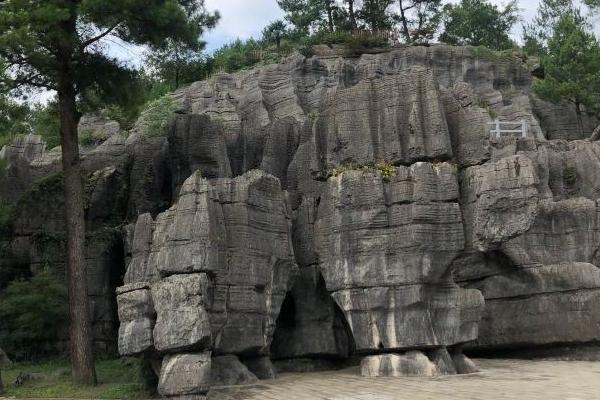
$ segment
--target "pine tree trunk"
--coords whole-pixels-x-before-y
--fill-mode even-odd
[[[62,161],[64,180],[65,217],[67,246],[67,257],[66,261],[69,304],[70,326],[69,330],[70,338],[70,350],[73,380],[78,383],[85,384],[96,384],[96,379],[92,347],[92,334],[87,291],[86,271],[84,254],[85,230],[81,168],[79,152],[77,128],[79,117],[76,107],[76,92],[68,76],[63,76],[58,90],[60,121],[60,131],[62,150]]]
[[[326,9],[328,21],[328,27],[330,32],[334,32],[333,14],[332,5],[332,1],[330,0],[326,0]]]
[[[3,395],[4,393],[4,388],[2,379],[1,370],[0,371],[0,395]]]
[[[402,23],[402,27],[403,33],[405,37],[406,42],[410,44],[412,41],[408,27],[407,20],[405,13],[405,9],[404,9],[402,0],[399,0],[400,16],[401,21]]]
[[[347,0],[348,5],[350,22],[351,28],[352,31],[356,30],[357,26],[355,13],[354,6],[354,0]]]

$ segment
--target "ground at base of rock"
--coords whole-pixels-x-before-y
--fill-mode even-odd
[[[274,380],[262,381],[256,385],[215,389],[211,390],[207,400],[326,400],[394,400],[398,399],[425,400],[513,400],[537,400],[542,398],[546,400],[588,400],[597,399],[600,392],[600,363],[581,361],[544,361],[489,359],[475,359],[476,364],[481,368],[481,372],[465,375],[448,375],[431,378],[416,377],[376,378],[361,377],[357,367],[336,371],[305,373],[284,373]]]

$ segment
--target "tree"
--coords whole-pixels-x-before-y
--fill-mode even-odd
[[[169,40],[167,45],[163,48],[159,49],[153,49],[147,53],[144,62],[149,67],[152,74],[156,78],[167,85],[170,90],[175,90],[182,86],[205,78],[209,75],[211,62],[209,58],[204,56],[201,50],[192,48],[182,43]]]
[[[581,115],[583,111],[600,116],[600,54],[600,44],[593,34],[587,31],[576,13],[567,13],[560,17],[548,42],[547,55],[541,60],[544,67],[544,79],[534,82],[534,90],[540,97],[555,102],[566,100],[572,103],[580,119],[580,127],[582,131]],[[592,138],[597,139],[600,134],[600,125],[592,133]]]
[[[511,1],[502,9],[484,0],[462,0],[458,5],[447,4],[444,8],[443,22],[444,26],[444,31],[439,39],[447,44],[460,45],[485,46],[497,50],[509,49],[514,44],[508,35],[519,17],[516,1]]]
[[[441,9],[441,0],[398,0],[399,13],[398,18],[401,25],[401,31],[407,43],[421,42],[425,42],[432,39],[439,25],[442,16]]]
[[[525,50],[528,54],[539,55],[544,54],[546,50],[547,42],[553,31],[560,17],[566,13],[573,11],[573,5],[572,0],[541,0],[538,6],[537,13],[532,22],[524,25],[522,34]]]
[[[356,30],[357,28],[356,10],[355,5],[355,0],[344,0],[344,3],[347,4],[348,12],[348,17],[349,27],[351,31]]]
[[[363,22],[366,28],[374,32],[391,28],[393,25],[393,20],[391,15],[388,11],[394,0],[364,0],[362,9],[358,11],[358,16]]]
[[[279,54],[281,43],[282,38],[287,35],[287,27],[284,21],[280,20],[276,20],[271,23],[264,28],[262,32],[262,40],[268,42],[274,42],[276,45],[277,51]]]
[[[170,39],[193,46],[197,43],[204,27],[211,24],[218,15],[206,13],[203,0],[5,0],[0,3],[0,57],[6,60],[9,71],[8,83],[15,93],[22,93],[24,89],[44,89],[57,91],[64,180],[65,218],[67,241],[67,273],[70,326],[69,330],[72,371],[74,382],[90,384],[96,382],[91,340],[92,336],[88,304],[84,260],[84,244],[85,234],[82,186],[77,127],[80,114],[77,102],[82,102],[91,90],[100,96],[117,100],[124,92],[123,83],[132,72],[107,55],[101,41],[110,35],[128,43],[161,48]]]
[[[19,103],[10,97],[6,87],[0,87],[0,150],[4,144],[11,141],[15,135],[25,134],[31,132],[31,109],[24,103]],[[0,59],[0,74],[7,69],[4,64]]]
[[[280,7],[286,14],[284,18],[294,26],[294,33],[298,36],[307,36],[320,26],[322,22],[322,15],[323,9],[321,0],[277,0],[277,2]]]

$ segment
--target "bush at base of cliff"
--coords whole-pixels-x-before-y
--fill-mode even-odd
[[[54,344],[58,339],[60,334],[68,324],[67,307],[67,293],[63,278],[45,269],[28,280],[20,280],[12,282],[0,295],[0,342],[9,356],[15,359],[34,359],[46,356],[52,353],[55,348]]]

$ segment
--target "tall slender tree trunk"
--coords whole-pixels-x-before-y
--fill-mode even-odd
[[[80,0],[68,0],[71,17],[60,22],[65,35],[58,44],[57,61],[58,65],[57,84],[60,124],[60,132],[62,151],[62,163],[64,183],[64,193],[66,236],[66,263],[70,324],[69,331],[72,377],[75,382],[83,384],[97,384],[92,345],[92,333],[87,291],[86,269],[84,256],[85,230],[82,181],[78,137],[78,124],[80,116],[76,106],[76,92],[75,80],[76,76],[74,56],[80,50],[76,46],[77,41],[71,39],[77,38],[77,8]]]
[[[405,14],[405,9],[403,6],[403,0],[399,0],[400,15],[401,19],[403,33],[405,37],[405,39],[407,43],[411,43],[412,41],[409,30],[407,20],[407,18]]]
[[[70,338],[70,351],[73,380],[78,383],[87,384],[96,384],[96,378],[92,347],[92,334],[87,291],[86,271],[84,254],[85,236],[85,230],[81,165],[79,152],[77,128],[79,117],[76,107],[76,94],[74,86],[68,76],[61,76],[58,90],[60,121],[60,131],[62,150],[62,163],[64,178],[64,190],[67,256],[66,262],[69,304],[70,326],[69,330]]]
[[[350,21],[351,30],[356,30],[357,26],[356,20],[356,16],[354,8],[354,1],[356,0],[346,0],[348,5],[348,9]]]
[[[328,21],[328,28],[330,32],[334,32],[333,13],[332,4],[332,0],[326,0],[325,2],[327,15]]]

